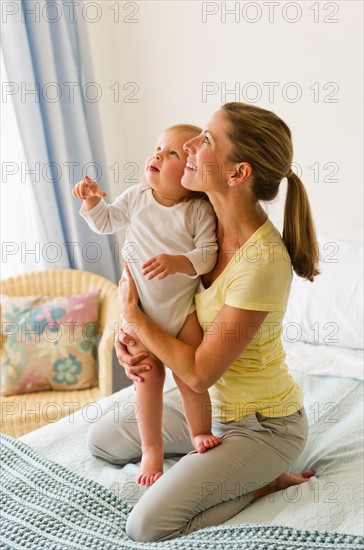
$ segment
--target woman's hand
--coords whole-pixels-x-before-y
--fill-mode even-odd
[[[126,376],[131,380],[135,382],[143,382],[144,378],[140,374],[151,370],[152,366],[145,364],[138,364],[150,355],[145,351],[135,355],[130,355],[127,350],[127,345],[133,345],[133,338],[120,330],[119,333],[119,341],[115,343],[115,349],[119,364],[125,369]]]
[[[131,322],[130,315],[135,308],[138,308],[138,304],[139,298],[137,289],[133,278],[126,262],[124,262],[124,271],[122,276],[120,279],[118,289],[118,296],[120,309],[124,317],[127,322]]]
[[[129,327],[128,333],[119,329],[119,339],[115,344],[116,353],[119,363],[125,370],[126,376],[131,380],[135,382],[143,382],[144,380],[140,373],[151,370],[151,366],[144,364],[137,364],[145,359],[149,355],[146,351],[132,355],[128,354],[127,346],[131,347],[137,342],[136,329],[135,324],[128,322],[133,308],[138,308],[138,304],[139,298],[136,286],[133,278],[126,262],[124,262],[124,272],[119,282],[118,291],[118,298],[120,309],[124,318],[124,327]],[[135,333],[135,339],[132,337]]]

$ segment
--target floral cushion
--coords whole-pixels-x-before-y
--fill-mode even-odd
[[[100,303],[98,289],[89,293],[66,297],[32,296],[23,297],[1,295],[1,353],[2,357],[1,374],[1,395],[10,395],[48,390],[64,390],[89,388],[97,385],[96,358],[97,342],[99,330],[97,325]]]

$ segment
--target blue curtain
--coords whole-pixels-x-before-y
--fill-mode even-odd
[[[37,234],[42,250],[42,268],[76,268],[94,272],[116,281],[119,273],[114,237],[93,234],[78,212],[82,202],[72,197],[71,188],[86,174],[101,182],[103,189],[109,194],[106,180],[100,175],[105,173],[102,151],[96,151],[88,127],[83,89],[82,71],[78,46],[76,20],[73,16],[69,0],[65,4],[60,0],[21,0],[17,2],[5,2],[2,10],[3,18],[2,49],[9,80],[3,88],[3,100],[13,101],[27,162],[28,178],[31,182],[33,203],[29,207],[35,210],[37,222]],[[96,104],[98,91],[97,86],[86,86],[87,98]]]

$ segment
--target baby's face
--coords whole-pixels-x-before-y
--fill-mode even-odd
[[[145,174],[148,182],[154,191],[154,196],[158,201],[158,197],[167,201],[178,202],[191,192],[181,185],[181,180],[186,166],[187,154],[183,148],[184,143],[188,141],[192,137],[191,132],[178,130],[167,130],[162,133],[157,142],[155,153],[147,159],[145,167]]]

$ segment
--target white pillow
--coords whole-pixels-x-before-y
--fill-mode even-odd
[[[353,234],[331,236],[324,234],[318,238],[320,257],[320,273],[312,283],[294,275],[290,297],[284,321],[283,332],[283,338],[288,342],[300,341],[309,343],[339,346],[354,349],[363,349],[363,242],[362,235],[357,232]]]

